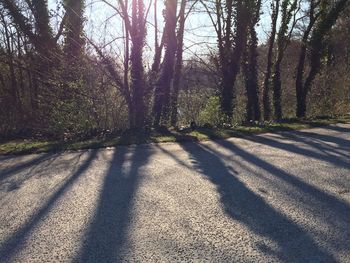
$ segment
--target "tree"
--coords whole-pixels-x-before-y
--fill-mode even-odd
[[[250,1],[251,3],[249,10],[251,10],[251,20],[248,27],[248,39],[244,54],[243,67],[243,72],[244,74],[247,99],[246,111],[247,115],[246,117],[247,121],[253,120],[255,121],[259,121],[261,112],[260,111],[259,97],[258,76],[258,67],[257,63],[258,51],[257,53],[258,42],[257,33],[255,28],[258,23],[260,19],[261,0],[256,1]]]
[[[165,0],[165,7],[164,14],[165,24],[164,29],[165,35],[164,40],[165,52],[160,75],[158,82],[156,85],[153,110],[154,118],[154,126],[159,126],[161,119],[165,124],[169,121],[170,107],[170,103],[171,85],[173,77],[174,72],[175,58],[177,45],[176,32],[176,25],[177,17],[176,13],[177,7],[177,0]]]
[[[52,29],[50,25],[49,13],[47,5],[47,0],[26,1],[28,4],[33,16],[35,20],[33,23],[29,23],[27,18],[22,14],[19,8],[14,1],[10,0],[3,0],[2,3],[6,10],[7,9],[13,20],[18,26],[23,33],[27,36],[33,45],[34,45],[41,56],[41,60],[46,61],[46,66],[52,62],[51,59],[53,59],[58,49],[57,42],[56,43],[57,37],[53,37]]]
[[[185,10],[187,1],[185,0],[181,0],[181,2],[179,14],[179,27],[177,33],[177,44],[176,57],[174,75],[173,85],[173,89],[171,99],[171,122],[170,122],[172,126],[176,126],[177,122],[178,104],[178,98],[180,82],[182,68],[183,52],[183,43],[185,24],[186,17],[185,16]]]
[[[296,70],[296,76],[295,85],[296,89],[297,105],[296,110],[297,108],[296,117],[303,117],[304,113],[302,113],[306,111],[306,102],[304,102],[303,89],[303,80],[304,70],[307,53],[308,44],[309,38],[315,23],[317,20],[320,14],[317,10],[319,6],[321,1],[317,0],[309,0],[309,9],[307,13],[308,20],[308,24],[305,29],[301,40],[301,48],[300,48],[298,64]],[[305,104],[305,111],[303,109]]]
[[[33,59],[32,70],[34,72],[31,77],[33,78],[32,106],[32,125],[43,127],[47,121],[43,123],[42,118],[49,119],[51,110],[53,93],[52,89],[55,70],[60,64],[61,60],[61,51],[57,42],[60,32],[55,37],[50,22],[50,18],[47,0],[25,1],[26,2],[28,9],[23,11],[18,2],[10,0],[3,0],[1,3],[4,8],[8,13],[16,27],[21,31],[35,49],[35,53],[32,54],[32,61]],[[34,19],[28,19],[32,17]]]
[[[10,76],[11,84],[10,95],[11,93],[11,103],[15,110],[20,112],[22,108],[20,99],[19,92],[18,82],[16,77],[14,61],[15,57],[12,42],[13,44],[13,40],[10,31],[9,33],[10,27],[3,13],[1,11],[0,15],[1,23],[3,24],[6,44],[5,43],[6,48],[7,60],[9,67]]]
[[[247,1],[237,0],[228,0],[223,2],[220,0],[215,0],[215,7],[211,7],[203,1],[201,1],[212,22],[217,36],[219,63],[221,77],[220,90],[220,105],[223,113],[229,122],[231,122],[234,107],[235,97],[235,82],[240,69],[241,59],[246,42],[247,34],[247,28],[249,21],[249,10]]]
[[[275,43],[277,28],[277,22],[279,14],[279,12],[280,0],[273,0],[271,4],[271,11],[272,9],[271,18],[271,31],[270,36],[268,42],[268,46],[267,61],[264,81],[263,88],[263,97],[264,115],[264,119],[268,121],[271,117],[270,93],[270,84],[272,72],[273,60],[273,51]]]
[[[276,59],[273,68],[272,82],[273,92],[273,101],[275,116],[276,120],[281,120],[283,116],[282,115],[282,106],[281,97],[282,93],[281,74],[281,65],[286,47],[287,46],[292,33],[288,34],[288,28],[290,23],[293,16],[293,12],[295,12],[294,17],[297,14],[298,0],[293,0],[292,2],[289,0],[283,0],[281,6],[281,23],[277,37],[277,50]],[[294,18],[294,22],[290,33],[293,29],[296,21]]]
[[[108,2],[104,0],[106,4],[113,8],[122,19],[125,30],[124,43],[125,48],[124,61],[124,72],[123,77],[116,69],[114,63],[109,57],[105,56],[101,49],[91,41],[89,41],[94,47],[101,58],[104,65],[121,93],[124,97],[128,107],[129,117],[129,125],[131,129],[143,128],[145,124],[145,105],[144,98],[147,91],[145,87],[145,82],[143,56],[143,49],[145,44],[146,30],[146,19],[145,8],[143,0],[132,0],[131,5],[131,21],[128,11],[128,1],[118,0],[118,7],[113,6]],[[129,80],[129,67],[130,69],[130,80]],[[131,46],[130,48],[129,36],[131,42]]]
[[[297,116],[301,118],[305,117],[306,113],[306,102],[307,96],[310,91],[313,82],[321,67],[322,63],[321,63],[323,55],[326,46],[326,36],[336,22],[338,18],[341,13],[345,8],[349,0],[338,0],[333,4],[329,4],[328,1],[322,1],[321,4],[320,16],[319,21],[315,23],[315,27],[312,32],[311,38],[309,42],[310,48],[310,71],[306,74],[305,81],[301,87],[302,77],[300,72],[298,78],[298,83],[296,83],[297,97]],[[298,66],[298,71],[304,72],[304,63],[301,61]],[[303,59],[302,55],[300,59]]]
[[[142,131],[150,125],[174,126],[195,121],[199,126],[208,123],[215,125],[231,124],[234,116],[235,121],[257,121],[261,119],[259,100],[263,99],[265,120],[270,119],[273,112],[277,120],[296,112],[298,117],[304,117],[308,108],[310,115],[329,114],[340,114],[349,110],[349,47],[347,34],[349,10],[348,0],[269,0],[271,7],[271,34],[265,45],[259,45],[257,28],[264,2],[260,0],[170,0],[163,1],[147,0],[104,0],[99,1],[69,0],[52,1],[46,0],[0,0],[0,135],[45,136],[49,139],[69,139],[100,135],[130,128],[134,131]],[[106,19],[102,22],[90,19],[88,5],[100,5],[102,1],[108,10]],[[203,13],[209,17],[212,26],[198,26],[187,22],[189,14],[203,18]],[[159,6],[164,2],[163,17],[158,18]],[[259,88],[260,75],[263,79],[262,95]],[[294,68],[297,73],[293,79]],[[187,46],[188,41],[194,42]]]
[[[131,38],[132,44],[130,61],[131,63],[131,78],[132,100],[132,116],[130,116],[131,120],[131,128],[142,128],[144,125],[144,99],[145,85],[144,80],[143,57],[143,49],[145,42],[146,31],[145,22],[145,13],[143,0],[132,0],[132,23],[131,27],[129,31]]]
[[[64,52],[66,60],[70,65],[80,58],[82,54],[83,50],[84,41],[83,34],[83,22],[84,4],[84,0],[64,0],[64,5],[66,12],[64,18],[63,24],[65,28],[65,35]]]

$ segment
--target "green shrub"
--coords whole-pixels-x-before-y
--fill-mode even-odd
[[[207,123],[216,126],[218,126],[222,124],[223,116],[220,110],[220,98],[217,96],[211,96],[208,100],[204,108],[200,113],[199,116],[199,124],[202,125]]]

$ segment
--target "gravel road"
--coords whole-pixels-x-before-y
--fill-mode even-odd
[[[307,130],[197,143],[170,143],[73,152],[17,156],[0,156],[0,262],[193,262],[296,262],[300,263],[335,262],[350,263],[350,124],[340,124]]]

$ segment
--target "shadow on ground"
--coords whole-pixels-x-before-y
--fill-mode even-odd
[[[274,148],[316,159],[322,161],[329,163],[337,167],[340,167],[350,169],[350,160],[349,156],[341,151],[349,152],[350,148],[350,142],[343,139],[330,136],[317,135],[314,139],[313,134],[302,132],[294,132],[296,133],[284,134],[281,135],[282,139],[274,139],[270,137],[264,136],[252,136],[245,139],[252,141]],[[338,145],[337,149],[342,151],[335,150],[334,147],[330,147],[325,144],[324,141],[329,141]],[[299,146],[294,142],[299,142],[306,145],[311,146],[313,149],[310,148],[306,149]],[[289,139],[293,143],[287,143]],[[343,155],[341,157],[334,154]]]
[[[214,143],[219,147],[212,149],[204,144],[191,142],[180,145],[189,155],[193,166],[215,186],[220,196],[221,205],[232,220],[236,220],[247,226],[252,232],[272,242],[264,242],[257,244],[261,252],[278,258],[284,262],[336,262],[334,256],[328,251],[319,246],[308,232],[291,219],[270,205],[266,200],[246,186],[240,179],[234,167],[229,166],[225,163],[224,158],[217,148],[225,148],[231,153],[238,156],[251,166],[255,166],[280,180],[304,196],[302,205],[312,207],[319,212],[324,212],[327,224],[342,230],[344,235],[336,245],[343,250],[350,250],[349,245],[343,237],[349,237],[350,233],[347,227],[350,223],[350,209],[348,204],[264,160],[258,156],[226,140],[219,140]],[[143,168],[148,162],[153,153],[152,147],[144,146],[122,147],[116,149],[105,177],[95,212],[85,234],[84,241],[75,262],[117,262],[126,260],[125,255],[131,249],[128,234],[132,225],[133,205],[135,195],[142,179],[141,174]],[[254,141],[270,147],[320,160],[341,168],[350,169],[349,160],[345,152],[350,148],[350,144],[347,140],[327,135],[320,135],[314,136],[304,132],[297,132],[289,138],[287,134],[284,140],[291,139],[310,146],[312,148],[304,149],[295,144],[286,143],[281,139],[277,140],[263,136],[254,136],[245,139]],[[86,159],[77,169],[42,206],[29,219],[26,224],[21,227],[10,237],[0,243],[0,262],[10,261],[13,257],[23,246],[27,238],[54,206],[57,201],[89,167],[96,156],[97,151],[91,151]],[[15,173],[46,160],[49,155],[42,155],[37,158],[6,170],[1,173],[0,179],[5,179]],[[342,151],[334,152],[329,146],[325,145],[324,141],[337,144]],[[340,132],[349,131],[350,129],[341,128]],[[186,165],[181,160],[177,159],[180,165]],[[174,157],[170,152],[162,151]],[[269,246],[273,242],[277,247]]]
[[[226,212],[232,219],[237,220],[250,228],[253,232],[270,240],[277,244],[277,248],[270,247],[266,244],[258,244],[261,252],[270,254],[277,257],[284,262],[335,262],[335,258],[331,254],[320,247],[307,232],[286,216],[282,214],[269,205],[265,200],[256,193],[252,191],[241,182],[237,173],[234,168],[226,165],[223,161],[223,157],[215,151],[203,144],[191,143],[182,144],[183,149],[188,152],[194,166],[216,186],[219,193],[221,202]],[[321,209],[329,209],[333,212],[332,216],[339,216],[337,226],[343,227],[346,237],[349,232],[346,227],[349,225],[349,206],[336,198],[319,190],[289,174],[256,156],[225,140],[220,140],[215,143],[229,150],[234,154],[244,159],[248,164],[257,166],[288,184],[296,188],[307,196],[311,196],[321,202],[323,206],[317,207]],[[284,147],[282,149],[302,154],[302,150],[292,145],[291,149]],[[340,242],[343,247],[339,249],[349,249],[345,238],[344,243]],[[335,162],[341,166],[345,165],[345,162]],[[263,144],[268,144],[271,142],[264,139]],[[308,156],[311,154],[307,150],[304,154]]]
[[[36,166],[48,160],[53,159],[58,156],[56,155],[58,154],[45,153],[47,154],[42,154],[37,156],[37,157],[27,161],[8,167],[4,169],[1,169],[0,174],[0,182],[6,179],[12,175],[24,170],[33,166]],[[13,158],[12,156],[8,157],[9,156],[4,156],[5,160]]]
[[[32,215],[30,217],[23,226],[22,226],[11,236],[2,242],[0,244],[0,262],[11,262],[12,257],[20,250],[22,249],[25,244],[27,238],[32,232],[50,212],[51,210],[59,199],[86,170],[88,169],[92,162],[96,157],[98,151],[90,151],[86,159],[69,178],[65,181],[63,183],[53,195]],[[34,164],[39,161],[43,158],[45,159],[48,155],[44,155],[37,159],[16,168],[15,170],[22,169],[31,163]]]
[[[110,164],[110,167],[105,177],[95,214],[89,226],[82,248],[78,257],[74,262],[120,262],[123,258],[123,251],[127,249],[128,243],[127,235],[130,222],[132,218],[133,199],[141,179],[140,176],[140,170],[148,161],[152,153],[150,147],[140,147],[133,148],[121,147],[116,150]]]
[[[80,152],[80,153],[72,155],[67,158],[59,158],[63,155],[50,153],[39,155],[39,156],[28,161],[25,161],[18,164],[10,164],[4,169],[0,170],[0,191],[11,192],[9,191],[17,190],[23,186],[26,182],[32,178],[49,177],[55,176],[51,171],[68,170],[73,167],[79,167],[79,161],[84,152]]]

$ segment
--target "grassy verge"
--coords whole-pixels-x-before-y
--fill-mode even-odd
[[[323,126],[338,123],[350,123],[350,116],[333,118],[313,119],[301,121],[295,120],[289,120],[277,123],[268,123],[261,125],[256,125],[236,126],[232,128],[206,128],[200,127],[194,130],[180,131],[171,130],[162,132],[152,131],[148,134],[136,134],[126,133],[122,135],[108,138],[94,138],[81,141],[42,141],[26,139],[0,142],[0,155],[13,154],[37,153],[55,151],[75,150],[88,149],[111,147],[119,145],[124,145],[150,143],[172,142],[191,141],[199,141],[213,139],[223,139],[231,137],[240,137],[246,135],[270,132],[287,131],[304,129]]]

